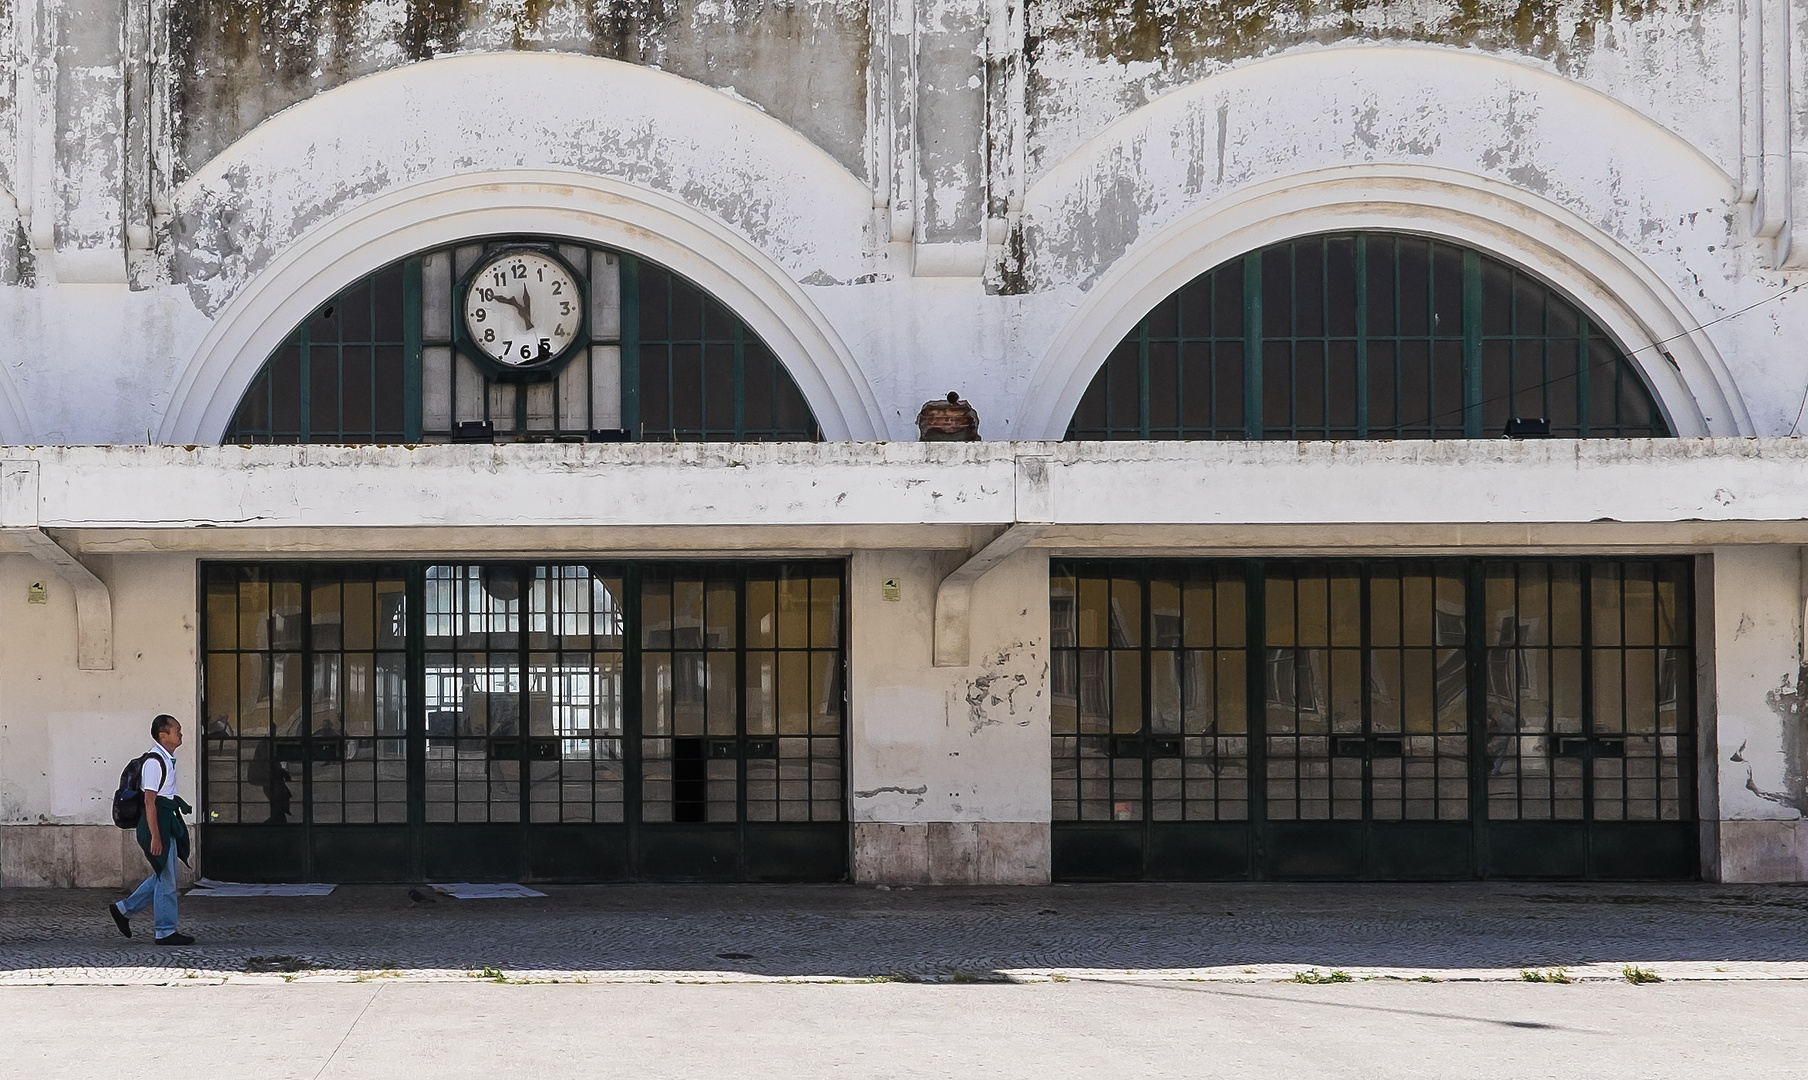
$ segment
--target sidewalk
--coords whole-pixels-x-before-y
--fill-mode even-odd
[[[918,981],[933,982],[1152,980],[1265,981],[1325,977],[1519,981],[1523,971],[1565,968],[1569,980],[1623,980],[1626,966],[1648,969],[1664,980],[1808,979],[1808,888],[1786,886],[1503,884],[1406,885],[1241,883],[875,890],[851,886],[548,886],[545,898],[416,902],[405,887],[341,887],[328,897],[183,898],[182,928],[200,939],[191,949],[153,946],[148,911],[135,920],[136,938],[120,938],[102,908],[116,893],[96,890],[0,890],[0,986],[473,980],[592,982]]]

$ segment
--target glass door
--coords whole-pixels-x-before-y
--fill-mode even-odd
[[[1058,560],[1051,565],[1051,795],[1054,874],[1058,880],[1223,879],[1691,878],[1699,872],[1695,806],[1691,561],[1600,558],[1559,560]]]
[[[1470,870],[1468,707],[1465,652],[1467,628],[1465,571],[1461,562],[1319,563],[1287,562],[1264,566],[1265,865],[1272,877],[1468,877]]]
[[[231,880],[837,880],[846,876],[844,629],[841,566],[834,563],[605,563],[443,562],[392,566],[325,564],[204,566],[205,872]]]

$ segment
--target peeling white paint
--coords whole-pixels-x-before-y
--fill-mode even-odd
[[[978,825],[1011,825],[1025,880],[1047,869],[1047,551],[1714,550],[1713,610],[1703,654],[1706,818],[1732,875],[1808,875],[1808,839],[1793,839],[1807,791],[1796,547],[1808,539],[1801,456],[1808,308],[1793,220],[1808,203],[1808,114],[1776,110],[1808,85],[1808,20],[1717,0],[1609,6],[1579,0],[1231,5],[1073,0],[703,0],[587,6],[574,0],[242,4],[199,30],[185,0],[127,33],[118,0],[25,0],[0,10],[0,337],[0,440],[115,444],[110,450],[19,450],[44,465],[44,521],[116,566],[122,670],[49,687],[21,681],[66,665],[68,612],[51,604],[26,647],[0,650],[0,820],[86,819],[96,779],[71,748],[84,717],[113,732],[153,665],[172,712],[192,711],[193,627],[186,624],[195,550],[338,554],[490,544],[499,529],[526,545],[851,553],[851,808],[857,827],[942,829],[922,843],[978,851]],[[831,438],[913,439],[916,408],[953,390],[976,404],[989,440],[1057,438],[1098,362],[1154,302],[1220,261],[1294,234],[1361,227],[1433,233],[1494,252],[1566,291],[1632,351],[1679,433],[1722,438],[1645,443],[1108,447],[995,442],[972,447],[182,449],[117,445],[214,439],[276,340],[349,281],[426,246],[515,231],[565,234],[662,260],[731,305],[789,366]],[[927,598],[987,528],[1017,520],[1017,458],[1048,458],[1047,533],[976,586],[971,667],[934,668]],[[0,558],[0,604],[29,564]],[[904,603],[878,603],[875,582],[900,580]]]

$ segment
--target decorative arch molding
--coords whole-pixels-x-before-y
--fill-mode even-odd
[[[1273,180],[1209,205],[1138,245],[1094,285],[1056,336],[1034,373],[1018,422],[1028,438],[1061,439],[1078,402],[1102,360],[1151,308],[1202,272],[1245,253],[1300,235],[1365,229],[1431,235],[1467,244],[1525,268],[1575,299],[1624,346],[1645,377],[1674,432],[1681,436],[1753,434],[1753,426],[1720,354],[1671,289],[1635,256],[1570,213],[1502,184],[1430,169],[1376,166]]]
[[[166,443],[217,442],[248,386],[270,354],[301,321],[350,282],[415,252],[472,237],[511,233],[558,235],[628,251],[660,263],[692,280],[739,315],[785,363],[828,439],[875,439],[883,429],[875,396],[844,342],[796,282],[764,252],[717,219],[675,199],[597,176],[527,170],[450,177],[391,191],[314,228],[269,261],[224,307],[182,374],[159,437]]]
[[[1025,344],[1041,354],[1014,427],[1024,438],[1060,438],[1092,374],[1118,340],[1155,304],[1200,272],[1267,244],[1306,234],[1367,228],[1435,235],[1470,244],[1537,274],[1581,303],[1634,355],[1678,434],[1751,434],[1753,423],[1719,352],[1668,279],[1687,279],[1679,248],[1698,258],[1733,260],[1728,214],[1738,186],[1719,166],[1673,132],[1609,97],[1524,63],[1439,47],[1364,46],[1315,49],[1249,64],[1173,92],[1124,117],[1037,179],[1026,194],[1025,211],[1035,286],[1063,296],[1072,314],[1045,338]],[[1665,251],[1645,250],[1652,235],[1663,237]]]
[[[875,398],[846,345],[797,282],[815,277],[850,279],[863,272],[872,198],[866,184],[788,126],[714,89],[649,68],[604,59],[556,54],[506,52],[427,61],[360,79],[281,112],[213,159],[174,194],[169,260],[173,277],[214,326],[181,374],[160,435],[169,442],[208,441],[223,431],[236,399],[281,335],[338,288],[410,251],[485,233],[559,233],[641,254],[694,280],[740,314],[787,364],[829,438],[873,438],[883,430]],[[534,101],[534,110],[497,109],[497,101]]]

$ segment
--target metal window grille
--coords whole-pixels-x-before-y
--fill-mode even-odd
[[[624,256],[624,294],[633,296],[636,335],[626,381],[638,390],[624,403],[629,425],[643,441],[813,441],[821,438],[814,418],[791,376],[763,342],[723,305],[681,277],[656,265]]]
[[[205,811],[210,822],[247,825],[462,824],[677,822],[844,822],[844,587],[838,563],[213,565],[204,566]]]
[[[1450,560],[1058,561],[1051,566],[1052,800],[1056,822],[1246,820],[1258,804],[1264,821],[1688,821],[1694,814],[1691,572],[1688,560]],[[1261,642],[1260,663],[1251,671],[1251,641]]]
[[[1694,781],[1694,699],[1690,593],[1686,566],[1672,561],[1495,562],[1486,565],[1484,587],[1489,818],[1500,820],[1688,820]]]
[[[430,822],[615,822],[623,821],[623,576],[620,567],[572,565],[445,565],[427,566],[424,576],[425,821]]]
[[[324,568],[210,566],[204,571],[204,734],[207,816],[211,822],[250,824],[406,822],[407,818],[407,688],[403,617],[406,580],[398,569],[376,566]]]
[[[1355,232],[1299,238],[1249,253],[1203,274],[1160,303],[1112,351],[1084,394],[1066,433],[1069,439],[1252,439],[1475,438],[1498,435],[1514,417],[1544,417],[1557,437],[1662,437],[1671,432],[1635,364],[1587,314],[1541,281],[1478,251],[1423,237]]]
[[[348,287],[303,322],[266,363],[246,392],[225,438],[230,443],[374,443],[406,441],[411,435],[408,385],[411,368],[418,364],[418,337],[408,333],[418,311],[418,287],[410,290],[411,266],[398,264],[373,274]]]
[[[353,443],[448,442],[461,424],[485,424],[495,440],[583,441],[599,431],[626,429],[630,438],[683,441],[771,441],[819,439],[819,426],[794,381],[764,342],[721,304],[673,272],[625,253],[582,244],[543,240],[588,278],[590,292],[589,338],[550,380],[522,382],[500,381],[454,347],[455,291],[469,269],[493,248],[521,243],[524,238],[505,237],[437,249],[403,260],[350,285],[298,326],[253,379],[222,440],[228,443]]]

